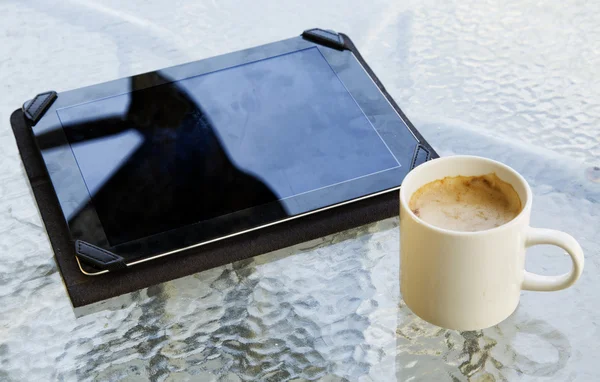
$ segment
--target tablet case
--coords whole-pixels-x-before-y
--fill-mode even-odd
[[[30,184],[55,255],[56,261],[73,306],[78,307],[208,269],[268,252],[397,215],[399,210],[398,191],[393,191],[337,207],[198,247],[170,256],[157,259],[121,271],[119,266],[114,267],[114,271],[98,276],[86,276],[79,269],[76,258],[76,245],[72,240],[42,158],[30,129],[43,114],[56,97],[56,92],[47,92],[39,95],[11,115],[11,125]],[[316,28],[305,31],[302,35],[304,39],[336,49],[352,51],[355,56],[396,111],[404,120],[420,143],[413,156],[411,168],[438,156],[432,148],[408,120],[362,57],[348,36]]]

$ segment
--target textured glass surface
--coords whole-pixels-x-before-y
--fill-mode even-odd
[[[600,2],[567,0],[559,3],[515,1],[350,1],[254,2],[104,1],[0,1],[0,242],[0,380],[221,381],[271,380],[377,381],[599,381],[600,260]],[[67,90],[289,37],[315,26],[347,32],[410,119],[443,156],[455,153],[482,155],[505,162],[523,174],[534,190],[532,225],[564,230],[574,235],[583,246],[587,260],[582,278],[569,290],[547,293],[523,292],[517,312],[496,327],[474,332],[456,332],[432,326],[415,317],[404,305],[398,290],[398,219],[387,220],[138,291],[74,312],[68,299],[25,176],[8,122],[10,113],[39,89]],[[564,273],[570,262],[560,249],[543,246],[528,250],[527,269],[546,274]]]

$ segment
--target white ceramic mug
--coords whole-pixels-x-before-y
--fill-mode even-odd
[[[475,330],[493,326],[508,317],[517,307],[521,290],[554,291],[569,287],[580,277],[584,264],[583,250],[572,236],[556,230],[529,227],[532,204],[532,192],[526,180],[513,169],[501,163],[485,158],[470,156],[451,156],[430,161],[415,168],[405,177],[400,190],[400,227],[401,243],[400,280],[402,297],[409,308],[423,319],[441,327],[460,330]],[[409,208],[409,200],[414,192],[427,183],[450,176],[474,176],[494,173],[504,181],[511,184],[521,199],[523,209],[516,218],[496,228],[474,232],[460,232],[436,227],[418,218]],[[564,248],[572,258],[572,270],[560,276],[544,276],[528,272],[524,269],[526,248],[540,244],[551,244]]]

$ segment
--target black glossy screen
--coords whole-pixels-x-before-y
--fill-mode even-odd
[[[278,200],[289,200],[323,188],[399,167],[398,162],[317,48],[303,50],[121,95],[61,109],[57,112],[90,195],[109,242],[112,246]],[[303,211],[285,211],[289,215]],[[286,209],[286,203],[280,203],[282,209]]]

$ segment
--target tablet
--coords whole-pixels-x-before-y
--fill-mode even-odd
[[[394,108],[352,51],[345,49],[323,31],[237,52],[88,87],[55,94],[31,128],[55,191],[77,253],[83,272],[90,274],[119,269],[184,250],[398,189],[419,151],[426,149],[405,117]]]

